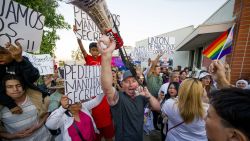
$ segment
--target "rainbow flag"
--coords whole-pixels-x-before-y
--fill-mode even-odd
[[[213,60],[217,59],[221,59],[224,56],[231,53],[232,49],[233,33],[234,29],[234,25],[226,31],[224,32],[214,41],[204,50],[202,54],[207,57]]]

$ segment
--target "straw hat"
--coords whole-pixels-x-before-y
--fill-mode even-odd
[[[60,89],[64,88],[64,79],[60,78],[59,77],[56,81],[56,85],[54,86],[49,87],[49,89]]]

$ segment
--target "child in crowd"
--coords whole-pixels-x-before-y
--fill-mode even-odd
[[[77,38],[77,41],[81,51],[85,59],[86,65],[91,65],[89,66],[96,65],[100,65],[101,61],[101,57],[98,50],[97,45],[97,43],[95,42],[90,43],[89,46],[89,51],[91,55],[88,54],[85,49],[82,43],[81,39]],[[76,26],[74,26],[73,29],[73,30],[76,34],[77,31]]]
[[[112,141],[112,139],[114,136],[114,128],[111,115],[110,108],[106,98],[106,95],[105,97],[100,104],[96,107],[92,109],[92,115],[98,129],[99,131],[100,129],[100,134],[97,134],[97,140],[100,141],[103,136],[106,140],[107,141]],[[88,54],[84,48],[83,43],[82,45],[81,39],[77,38],[77,41],[79,45],[81,51],[84,56],[86,63],[86,65],[92,66],[95,65],[100,65],[101,63],[101,57],[97,47],[97,43],[95,42],[90,43],[89,47],[89,51],[91,55]],[[75,25],[72,30],[76,33],[77,30],[76,27]]]
[[[5,75],[10,74],[14,74],[21,77],[27,87],[40,91],[38,87],[34,85],[34,82],[40,77],[38,69],[36,69],[26,57],[22,56],[22,47],[20,43],[16,42],[15,44],[18,46],[15,46],[9,43],[6,43],[6,47],[0,47],[0,80],[2,80]],[[9,108],[11,112],[15,114],[19,114],[22,113],[22,109],[17,105],[13,102],[15,101],[5,94],[3,86],[2,81],[0,81],[0,104],[1,104]],[[47,94],[46,92],[42,92],[44,98]]]

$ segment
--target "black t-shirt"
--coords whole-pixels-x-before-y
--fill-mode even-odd
[[[145,97],[141,96],[137,96],[133,99],[128,96],[127,94],[120,92],[119,95],[119,99],[116,105],[115,105],[111,107],[112,117],[114,121],[116,134],[115,132],[115,140],[118,141],[143,141],[143,130],[144,112],[144,108],[147,103],[147,101]]]

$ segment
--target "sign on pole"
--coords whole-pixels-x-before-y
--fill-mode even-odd
[[[39,52],[42,39],[43,32],[44,22],[45,17],[40,13],[35,11],[12,0],[0,0],[0,46],[4,47],[7,42],[14,43],[17,41],[22,45],[23,49],[23,51],[30,52]]]
[[[64,69],[64,75],[65,83],[64,81],[65,87],[65,93],[68,97],[70,100],[70,102],[71,104],[83,100],[89,99],[93,97],[98,95],[103,94],[102,87],[101,89],[100,74],[100,66],[86,66],[73,64],[69,65],[70,64],[65,64]]]
[[[75,24],[78,30],[76,34],[77,37],[83,40],[94,41],[98,41],[101,36],[101,33],[97,26],[94,22],[88,15],[88,14],[77,7],[74,6],[74,10]],[[120,16],[118,15],[112,14],[112,16],[118,28],[120,25]]]

